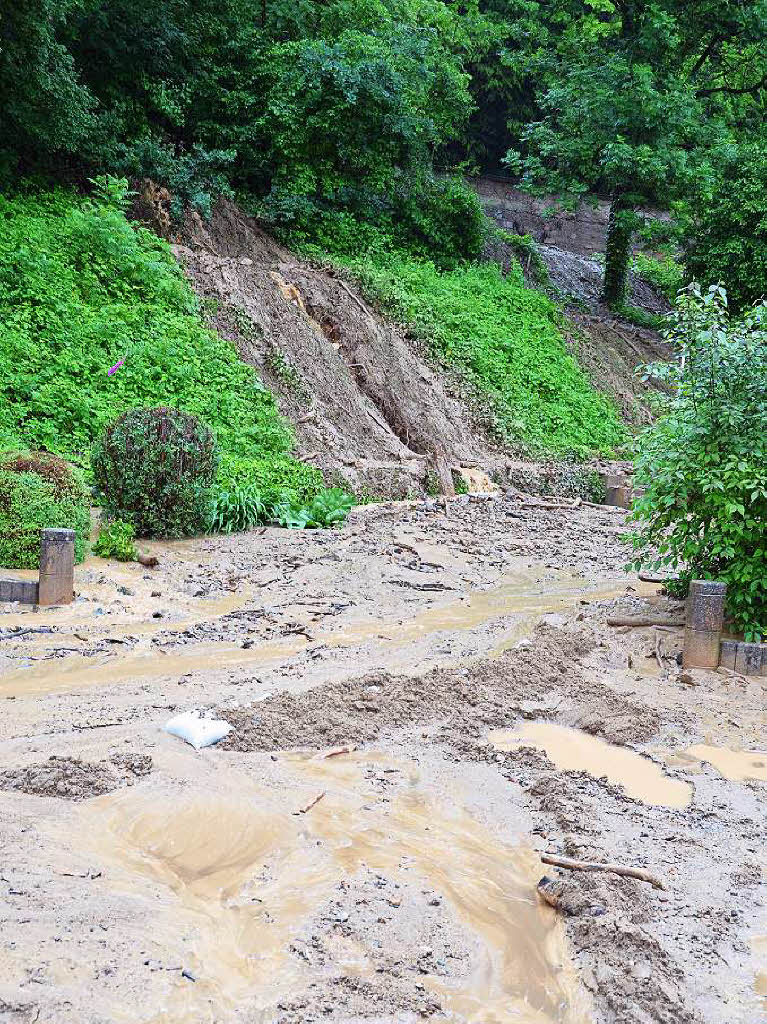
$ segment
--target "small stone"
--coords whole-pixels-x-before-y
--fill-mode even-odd
[[[159,597],[161,596],[161,592],[157,590],[151,592],[151,596],[154,597]]]

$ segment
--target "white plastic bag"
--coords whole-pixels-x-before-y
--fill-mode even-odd
[[[168,721],[164,727],[164,731],[180,738],[192,745],[196,750],[214,744],[227,736],[232,729],[231,725],[224,720],[201,717],[199,711],[193,710],[175,716]]]

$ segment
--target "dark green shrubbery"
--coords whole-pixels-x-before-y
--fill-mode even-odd
[[[637,527],[633,539],[637,555],[633,568],[665,568],[680,575],[683,587],[690,579],[717,579],[727,583],[727,607],[736,628],[754,640],[767,630],[767,402],[767,305],[762,304],[740,320],[728,318],[725,290],[714,286],[704,294],[693,285],[680,296],[669,337],[679,348],[681,360],[654,369],[673,386],[664,399],[660,417],[640,438],[636,481],[646,488],[632,515]]]
[[[135,409],[124,414],[113,423],[94,447],[92,459],[95,478],[107,515],[131,522],[138,536],[173,538],[203,533],[208,525],[211,489],[217,470],[218,458],[214,435],[195,416],[171,408]]]
[[[689,276],[705,285],[721,283],[726,289],[731,312],[740,312],[767,295],[767,209],[765,205],[767,190],[767,146],[763,143],[732,147],[714,173],[698,182],[695,193],[687,203],[688,219],[686,227],[688,246],[686,261]]]
[[[44,528],[66,528],[76,530],[75,557],[78,562],[83,559],[90,530],[90,505],[89,494],[80,474],[61,459],[47,453],[35,452],[31,453],[6,453],[0,456],[0,566],[21,569],[38,568],[40,551],[40,531]]]

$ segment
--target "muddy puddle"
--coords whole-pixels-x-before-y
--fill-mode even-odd
[[[612,783],[622,785],[628,795],[647,804],[683,808],[689,804],[692,790],[688,783],[667,777],[659,765],[629,749],[617,746],[578,730],[548,722],[530,721],[513,730],[497,730],[489,733],[488,739],[499,750],[513,750],[526,745],[542,750],[557,767],[566,771],[584,771],[596,778],[606,777]]]
[[[727,747],[708,744],[696,744],[683,751],[666,752],[662,755],[667,763],[687,767],[698,768],[702,762],[708,763],[722,776],[730,781],[743,782],[751,780],[767,782],[767,751],[751,750],[737,750]]]
[[[153,648],[137,653],[118,650],[84,660],[80,655],[52,659],[7,673],[0,681],[0,695],[17,697],[78,691],[79,688],[245,666],[257,667],[292,656],[310,647],[312,642],[329,647],[352,647],[371,641],[382,647],[398,647],[443,632],[468,631],[503,617],[514,619],[492,654],[497,656],[531,633],[542,615],[572,607],[579,598],[604,599],[625,592],[626,578],[589,583],[583,577],[561,572],[553,579],[542,580],[539,573],[516,573],[513,577],[487,589],[470,591],[462,598],[421,611],[409,619],[357,621],[332,631],[313,630],[314,640],[302,637],[263,643],[246,649],[224,638],[219,642],[189,643],[175,652]],[[252,595],[243,592],[208,601],[195,602],[193,615],[179,620],[150,620],[123,624],[123,634],[139,636],[213,619],[245,606]],[[118,635],[119,621],[110,621],[107,630]]]
[[[223,1020],[246,1007],[252,1021],[269,1021],[278,1002],[297,996],[324,971],[291,952],[291,944],[309,938],[322,922],[345,921],[345,927],[327,926],[333,937],[332,973],[373,978],[376,966],[353,898],[346,913],[336,916],[341,883],[367,870],[386,880],[396,935],[406,944],[420,923],[410,905],[412,893],[434,888],[471,952],[457,976],[416,975],[455,1020],[473,1024],[585,1024],[592,1018],[569,955],[561,919],[536,899],[535,885],[543,870],[532,849],[504,844],[458,802],[448,803],[422,782],[417,765],[379,755],[349,754],[326,760],[295,755],[282,759],[292,784],[271,788],[226,770],[179,789],[144,787],[93,800],[82,812],[82,841],[92,855],[112,865],[108,878],[131,893],[144,885],[153,908],[151,955],[168,971],[168,997],[151,1024],[201,1024]],[[390,798],[382,798],[370,778],[383,772],[400,781]],[[181,965],[196,977],[194,985],[180,976]],[[323,797],[304,813],[297,813],[322,793]]]

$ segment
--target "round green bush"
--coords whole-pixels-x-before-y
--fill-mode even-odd
[[[76,530],[75,555],[77,563],[83,560],[90,531],[90,495],[80,474],[60,458],[44,452],[16,453],[0,454],[0,566],[16,569],[35,569],[39,567],[40,549],[40,531],[44,528],[66,528]]]
[[[190,536],[204,532],[208,517],[211,489],[218,467],[217,450],[213,433],[193,415],[171,408],[143,408],[126,412],[110,425],[94,447],[92,462],[95,480],[109,519],[120,519],[132,523],[137,536],[167,538]]]

